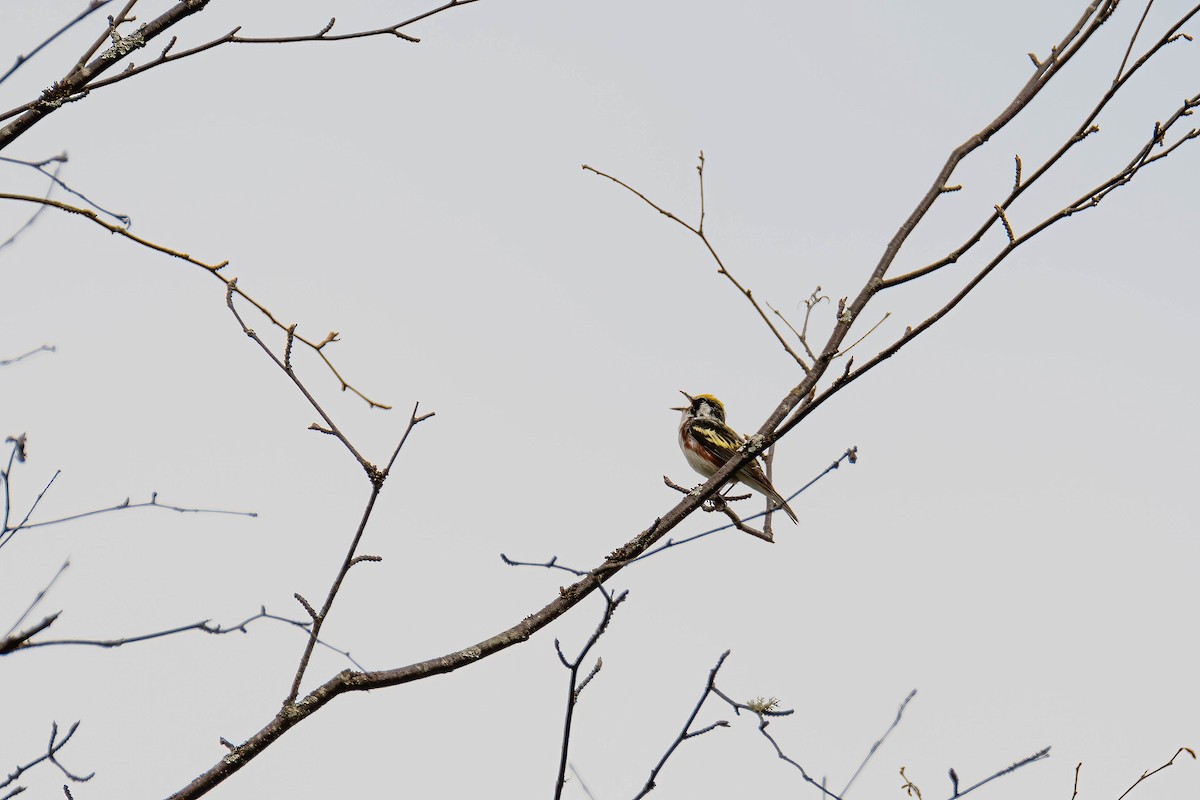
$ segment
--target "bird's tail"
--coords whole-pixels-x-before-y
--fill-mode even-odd
[[[798,524],[798,520],[797,516],[784,499],[784,498],[777,493],[770,497],[771,502],[770,505],[785,512],[794,524]]]

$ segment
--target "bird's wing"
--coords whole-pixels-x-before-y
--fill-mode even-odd
[[[690,433],[694,441],[706,450],[719,458],[721,464],[733,456],[744,440],[735,431],[728,427],[712,420],[699,419],[694,421],[690,427]]]

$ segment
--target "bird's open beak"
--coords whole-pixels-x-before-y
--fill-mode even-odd
[[[684,407],[673,407],[669,410],[680,411],[687,411],[690,407],[690,403],[695,399],[690,395],[680,389],[680,393],[684,395],[689,401],[689,405]]]

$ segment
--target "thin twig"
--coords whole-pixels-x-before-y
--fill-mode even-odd
[[[671,548],[686,544],[722,531],[736,527],[731,524],[721,526],[679,539],[668,539],[662,544],[640,555],[633,561],[639,561],[662,552]],[[817,475],[797,490],[785,498],[789,502],[811,487],[828,474],[838,469],[844,460],[852,464],[857,463],[857,447],[851,447]],[[765,516],[767,512],[763,511],[746,518],[746,522]]]
[[[610,554],[608,558],[585,577],[564,588],[542,608],[492,636],[462,648],[401,667],[364,673],[342,672],[309,692],[303,699],[290,703],[249,739],[237,746],[175,795],[176,799],[197,797],[225,780],[297,725],[343,693],[394,686],[456,671],[525,641],[564,614],[665,537],[758,454],[749,449],[733,457],[698,490],[684,497],[671,509]],[[761,426],[762,450],[780,436],[783,420],[800,420],[819,400],[814,391],[855,320],[883,285],[883,280],[905,242],[936,200],[956,165],[1014,119],[1090,39],[1116,7],[1114,1],[1094,0],[1073,28],[1045,59],[1039,60],[1030,81],[994,121],[950,154],[927,194],[899,228],[857,296],[844,309],[812,368]]]
[[[574,764],[569,764],[569,769],[584,793],[590,800],[596,800],[595,796],[592,793]]]
[[[1195,761],[1197,758],[1197,754],[1191,747],[1181,747],[1176,752],[1166,763],[1152,770],[1146,771],[1123,793],[1116,800],[1122,800],[1139,785],[1148,778],[1173,765],[1175,761],[1182,753],[1187,752]]]
[[[845,786],[840,793],[843,798],[871,759],[890,734],[900,723],[905,709],[918,692],[914,688],[900,704],[895,718],[883,734],[869,749],[866,755]]]
[[[16,526],[10,527],[8,523],[10,503],[9,490],[11,479],[11,462],[10,467],[4,474],[5,493],[4,524],[0,531],[0,548],[2,548],[15,537],[17,532],[27,527],[30,518],[57,478],[61,475],[61,470],[57,470],[36,497],[23,518]]]
[[[65,152],[58,155],[34,162],[0,156],[0,162],[26,166],[38,172],[49,179],[53,185],[58,187],[69,194],[80,199],[94,210],[115,220],[125,228],[129,228],[133,224],[130,215],[112,211],[102,206],[58,177],[59,173],[59,167],[68,162],[69,158]],[[45,169],[46,165],[53,163],[57,166],[52,172]]]
[[[920,790],[905,773],[906,767],[901,766],[899,770],[900,777],[906,782],[900,788],[905,791],[907,797],[915,797],[919,800],[924,800]]]
[[[412,43],[420,43],[419,38],[402,33],[400,29],[433,15],[452,8],[469,4],[478,0],[456,0],[401,22],[374,29],[329,35],[337,19],[331,19],[318,33],[292,36],[276,36],[246,37],[238,35],[242,26],[238,26],[224,35],[194,47],[171,53],[174,41],[154,60],[136,67],[128,68],[115,76],[88,84],[88,92],[111,85],[165,64],[181,60],[226,44],[290,44],[320,42],[336,42],[382,36],[390,36]]]
[[[197,631],[213,635],[224,635],[236,632],[247,633],[249,625],[261,619],[273,621],[288,625],[301,630],[307,634],[311,632],[311,622],[307,620],[297,620],[269,613],[263,606],[259,612],[233,625],[223,626],[213,623],[208,619],[185,625],[146,634],[110,639],[61,639],[26,642],[15,648],[20,650],[53,646],[90,646],[108,649],[116,648],[129,644],[139,643],[191,631]],[[344,657],[357,669],[362,670],[366,669],[351,654],[349,650],[343,650],[323,640],[317,640],[320,646]],[[5,653],[0,639],[0,654]]]
[[[797,338],[805,348],[808,353],[810,358],[815,359],[803,334],[795,328],[787,318],[777,309],[769,303],[764,303],[783,323]],[[801,366],[803,370],[807,372],[809,365],[801,360]],[[807,322],[807,313],[806,315],[806,324]]]
[[[1185,99],[1166,122],[1157,124],[1154,133],[1123,169],[1083,194],[1060,210],[1053,213],[1024,233],[1017,235],[971,278],[946,304],[917,325],[908,328],[901,337],[856,369],[845,375],[829,388],[802,404],[788,420],[773,430],[777,438],[784,435],[836,393],[894,355],[915,338],[941,320],[975,289],[984,279],[1018,248],[1048,228],[1077,213],[1096,207],[1108,195],[1127,184],[1146,167],[1169,156],[1184,144],[1200,137],[1200,129],[1192,128],[1171,145],[1155,152],[1156,145],[1174,126],[1200,106],[1200,93],[1193,97]],[[773,416],[764,424],[764,428],[772,425]],[[807,378],[800,388],[808,385]]]
[[[90,47],[80,56],[70,74],[75,74],[84,68],[87,63],[102,45],[111,41],[118,27],[123,23],[138,0],[127,0],[126,5],[114,16],[109,18],[109,23],[104,32],[100,34]]]
[[[357,549],[371,516],[377,499],[388,473],[368,465],[367,472],[372,484],[371,492],[342,564],[329,589],[320,611],[314,616],[310,634],[296,670],[290,690],[284,702],[284,707],[291,707],[296,701],[304,675],[309,664],[313,650],[319,640],[319,634],[346,576],[355,563]],[[419,404],[415,404],[408,424],[392,456],[389,469],[415,426],[433,415],[418,415]],[[346,440],[346,445],[361,463],[366,463]],[[307,391],[297,379],[297,384],[307,397]]]
[[[828,296],[820,294],[822,287],[818,285],[808,299],[804,300],[805,306],[805,316],[799,336],[804,347],[810,358],[815,362],[817,357],[811,348],[808,342],[808,329],[812,313],[816,306],[823,301],[832,302]]]
[[[258,518],[258,512],[246,512],[223,509],[181,507],[158,502],[158,492],[151,492],[151,500],[135,503],[131,503],[129,498],[118,504],[104,508],[92,510],[45,521],[25,523],[16,527],[12,530],[26,530],[64,523],[96,515],[120,511],[145,508],[154,508],[183,513],[228,515]]]
[[[26,609],[17,619],[6,633],[5,638],[9,636],[21,625],[48,594],[54,585],[61,576],[70,566],[69,559],[60,566],[56,572],[44,587],[35,594],[34,598]]]
[[[85,782],[94,777],[95,772],[84,776],[77,776],[68,771],[57,759],[58,754],[66,745],[78,729],[80,722],[76,721],[63,737],[59,739],[57,723],[52,723],[51,732],[46,752],[39,757],[16,767],[0,783],[0,789],[8,787],[27,771],[43,762],[50,762],[59,768],[68,779],[77,782]],[[5,797],[11,797],[23,791],[23,787],[18,787],[13,791],[8,793]]]
[[[656,786],[657,778],[668,760],[678,747],[685,741],[713,730],[717,727],[728,727],[728,722],[721,720],[698,731],[691,731],[691,727],[708,697],[714,690],[714,685],[716,676],[731,651],[727,650],[720,657],[710,672],[701,696],[677,736],[671,743],[659,761],[652,769],[648,779],[638,794],[634,796],[634,800],[639,800],[651,792]]]
[[[315,34],[292,36],[256,37],[238,37],[241,25],[222,36],[186,50],[172,52],[174,41],[167,45],[155,60],[136,66],[131,64],[115,76],[103,79],[98,78],[135,50],[143,47],[188,17],[205,9],[210,0],[194,0],[186,3],[179,3],[158,17],[140,26],[135,33],[123,39],[117,35],[116,28],[124,18],[124,11],[115,18],[115,24],[105,31],[78,61],[72,71],[39,98],[0,114],[0,121],[16,117],[15,121],[0,129],[0,149],[64,103],[80,98],[97,89],[112,85],[154,68],[228,44],[283,44],[321,42],[338,42],[378,36],[387,36],[411,42],[421,41],[400,31],[403,28],[447,10],[471,4],[478,0],[454,0],[397,23],[376,29],[329,35],[334,19]],[[89,62],[102,45],[111,40],[112,46]],[[130,0],[125,10],[131,9],[136,0]]]
[[[855,372],[838,381],[820,397],[816,393],[816,387],[855,322],[875,295],[885,287],[885,277],[905,242],[943,192],[950,175],[960,162],[1002,129],[1027,107],[1047,84],[1096,32],[1116,8],[1115,0],[1094,0],[1047,58],[1038,62],[1033,75],[1008,106],[989,124],[953,151],[928,190],[888,244],[875,268],[855,298],[840,308],[836,324],[812,368],[763,423],[757,433],[765,447],[787,433],[824,399],[843,389],[859,375],[875,366],[907,343],[922,330],[935,323],[977,285],[984,275],[1030,235],[1036,235],[1041,226],[1010,244],[984,272],[973,280],[944,308],[916,329],[907,331],[902,339]],[[758,453],[749,450],[728,462],[705,483],[700,492],[706,498]],[[694,229],[622,182],[584,165],[586,169],[613,180],[635,194],[652,207],[695,233]],[[767,318],[767,323],[779,339],[779,333]],[[719,269],[723,266],[713,253]],[[680,506],[690,506],[686,500]]]
[[[1200,10],[1199,4],[1187,12],[1126,72],[1105,92],[1096,105],[1054,154],[1039,166],[1028,179],[1022,180],[1022,165],[1019,155],[1016,160],[1016,176],[1012,190],[1004,201],[998,204],[1001,209],[1007,209],[1030,187],[1056,164],[1093,129],[1096,119],[1131,78],[1160,50],[1175,40],[1181,27],[1194,17]],[[883,279],[881,288],[891,288],[931,273],[956,262],[976,245],[1001,217],[994,208],[981,225],[963,244],[941,259],[918,269],[896,276]],[[1095,12],[1099,3],[1093,2],[1087,14]],[[1129,42],[1131,49],[1136,32]],[[1014,104],[1022,98],[1020,94]]]
[[[6,636],[0,639],[0,655],[4,655],[14,651],[28,646],[28,640],[49,627],[59,618],[61,612],[56,612],[25,629],[14,632],[10,631]]]
[[[714,685],[712,692],[734,708],[735,712],[740,715],[741,711],[749,711],[759,719],[758,729],[760,733],[772,746],[778,758],[794,767],[799,773],[803,780],[819,790],[823,796],[841,800],[839,796],[828,789],[824,780],[818,781],[811,776],[800,763],[785,753],[777,741],[768,731],[771,717],[791,716],[793,710],[777,710],[777,701],[774,697],[767,700],[762,699],[749,703],[742,703],[734,700]]]
[[[1049,757],[1050,747],[1046,747],[1030,756],[1022,759],[1004,768],[961,791],[956,794],[955,797],[961,797],[982,786],[996,779],[1011,773],[1029,764],[1043,760]]]
[[[846,355],[855,347],[868,337],[872,333],[882,325],[890,316],[891,312],[886,312],[880,320],[866,332],[849,346],[841,350],[833,357],[834,359],[842,357]]]
[[[85,9],[34,48],[27,54],[21,54],[16,57],[15,62],[0,78],[0,85],[14,73],[46,47],[77,24],[85,19],[93,13],[113,1],[111,0],[90,0]]]
[[[0,251],[14,244],[23,232],[31,228],[42,214],[47,210],[47,206],[43,205],[39,205],[36,209],[22,225],[15,231],[4,242],[0,243]],[[47,189],[44,199],[49,199],[55,187],[55,182],[62,165],[58,163],[50,174],[53,180]]]
[[[562,570],[578,577],[583,577],[591,574],[586,570],[580,570],[564,565],[558,563],[558,557],[554,556],[546,562],[527,562],[510,559],[506,554],[502,553],[500,555],[503,562],[510,566],[519,566],[536,567]],[[611,595],[608,589],[602,585],[597,586],[598,590],[607,601],[611,601]]]
[[[220,281],[224,286],[228,304],[230,291],[234,293],[252,306],[277,328],[286,333],[290,327],[277,319],[270,310],[237,285],[237,278],[228,278],[220,272],[230,264],[228,260],[217,263],[208,263],[195,258],[187,253],[156,243],[133,234],[121,226],[104,221],[93,211],[48,199],[25,195],[0,193],[0,199],[43,204],[84,218],[111,232],[128,239],[140,245],[199,267]],[[342,391],[351,391],[373,408],[390,409],[391,406],[375,401],[347,382],[325,354],[324,349],[326,345],[339,341],[337,332],[330,332],[320,341],[314,341],[295,333],[294,340],[300,342],[315,352],[338,381]]]
[[[1129,41],[1127,49],[1115,76],[1113,82],[1114,86],[1119,82],[1126,65],[1131,54],[1136,40],[1148,15],[1153,4],[1154,0],[1148,0],[1142,15]]]
[[[769,529],[771,515],[775,509],[769,509],[756,516],[763,516],[765,521],[764,530],[760,531],[746,524],[733,510],[729,505],[726,497],[720,494],[714,494],[705,505],[705,510],[724,514],[730,521],[733,528],[770,543],[774,543],[773,536]]]
[[[603,666],[599,658],[590,673],[580,682],[579,677],[579,669],[585,658],[606,630],[617,607],[628,598],[628,591],[623,591],[614,597],[604,596],[605,607],[600,621],[575,659],[569,662],[563,655],[559,641],[555,639],[555,647],[561,661],[569,672],[568,691],[560,753],[560,759],[555,786],[555,800],[560,800],[565,785],[570,741],[574,711],[581,693]]]
[[[750,303],[784,349],[802,368],[807,369],[803,359],[794,351],[749,290],[744,287],[729,271],[704,232],[701,223],[694,227],[652,201],[644,194],[623,181],[611,175],[584,164],[582,169],[608,179],[629,191],[664,216],[676,222],[698,237],[718,266],[718,273],[725,276]],[[701,152],[698,169],[700,180],[701,206],[703,210],[703,176],[704,160]]]
[[[312,407],[327,423],[323,431],[336,436],[373,480],[379,470],[360,453],[342,432],[300,379],[293,368],[282,361],[253,329],[249,327],[234,305],[234,296],[237,290],[237,279],[235,278],[229,282],[226,294],[226,304],[245,334],[257,344],[273,363],[283,371]]]
[[[0,366],[7,366],[11,365],[42,352],[56,352],[56,346],[44,344],[39,347],[31,351],[9,359],[0,359]]]

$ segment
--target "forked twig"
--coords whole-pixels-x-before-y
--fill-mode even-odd
[[[568,660],[563,653],[558,639],[554,639],[554,645],[560,661],[569,672],[568,692],[560,751],[560,758],[555,787],[555,800],[560,800],[565,784],[574,711],[581,692],[599,672],[603,665],[602,659],[597,659],[596,664],[582,681],[578,680],[580,667],[592,648],[605,632],[618,606],[628,598],[628,591],[622,591],[614,597],[604,593],[605,608],[601,619],[578,655],[574,660]]]
[[[222,626],[207,619],[193,623],[150,633],[113,639],[61,639],[26,642],[16,649],[27,649],[54,646],[91,646],[108,649],[149,641],[190,631],[196,631],[212,635],[225,635],[236,632],[248,633],[248,626],[261,619],[277,622],[303,630],[307,635],[311,630],[311,621],[292,619],[267,612],[264,605],[259,612],[239,622],[229,626]],[[317,644],[326,649],[343,657],[358,670],[365,670],[364,666],[354,658],[349,650],[343,650],[326,641],[318,639]],[[4,648],[0,647],[0,655]]]
[[[53,722],[46,752],[40,756],[24,764],[19,765],[0,782],[0,790],[10,786],[24,773],[43,762],[54,763],[68,780],[75,782],[85,782],[94,777],[95,772],[85,775],[76,775],[65,768],[58,760],[58,754],[71,739],[78,729],[80,722],[76,721],[62,738],[59,738],[57,722]],[[24,791],[24,787],[17,787],[3,796],[10,798]]]
[[[333,42],[380,36],[388,36],[414,42],[419,40],[404,33],[400,29],[450,9],[474,3],[478,0],[453,0],[398,23],[376,29],[329,35],[335,20],[331,21],[315,34],[285,37],[239,37],[240,25],[222,36],[186,50],[173,52],[174,38],[156,58],[139,66],[126,62],[130,55],[166,33],[192,15],[204,11],[210,0],[193,0],[177,3],[160,15],[141,25],[127,36],[122,37],[117,30],[137,0],[130,0],[104,31],[77,61],[73,69],[62,79],[56,82],[38,98],[0,114],[0,121],[16,118],[0,129],[0,150],[46,116],[65,104],[85,97],[92,91],[130,78],[148,70],[228,44],[282,44],[308,42]],[[99,78],[122,62],[127,66],[117,75],[103,79]],[[102,53],[95,55],[105,43],[111,44]]]
[[[70,160],[65,152],[39,161],[29,161],[5,157],[0,157],[0,163],[5,163],[29,167],[49,179],[52,189],[56,186],[68,194],[78,198],[85,204],[96,211],[113,219],[126,228],[132,225],[132,218],[128,215],[113,211],[101,205],[59,178],[60,168]],[[51,172],[46,169],[47,164],[54,164],[55,168]],[[40,213],[46,209],[43,205],[36,213]],[[47,199],[50,193],[44,195]]]
[[[432,417],[434,413],[418,414],[419,404],[415,404],[408,423],[385,468],[381,470],[368,464],[367,474],[372,484],[372,490],[341,566],[330,587],[320,611],[314,614],[309,637],[297,667],[290,690],[284,702],[285,709],[295,703],[314,648],[319,642],[319,634],[345,578],[351,568],[360,562],[357,556],[357,549],[373,511],[377,499],[387,477],[399,453],[416,425]],[[359,459],[360,463],[366,462],[346,440],[346,447]],[[297,381],[302,391],[307,395],[307,390]]]
[[[586,164],[581,165],[582,169],[608,179],[627,190],[664,216],[674,221],[698,237],[718,266],[718,273],[726,277],[749,302],[786,352],[807,372],[808,367],[803,360],[792,348],[754,297],[751,291],[747,289],[731,274],[711,243],[703,229],[704,204],[703,183],[704,155],[701,151],[697,168],[700,178],[701,212],[700,222],[693,226],[649,199],[646,195],[619,179]]]
[[[101,508],[44,521],[26,523],[13,530],[26,530],[60,524],[96,515],[114,512],[145,508],[154,508],[183,513],[226,515],[241,516],[251,518],[258,518],[258,512],[246,512],[224,509],[182,507],[159,502],[157,492],[152,492],[150,500],[134,503],[128,497],[122,502],[109,507]]]
[[[142,246],[201,268],[221,282],[225,289],[228,304],[230,291],[244,300],[269,320],[274,327],[289,335],[289,341],[298,341],[313,351],[324,363],[340,384],[341,391],[351,391],[373,408],[390,409],[391,406],[374,400],[346,381],[324,352],[326,345],[339,341],[337,332],[329,332],[320,342],[295,333],[294,326],[285,325],[265,306],[237,285],[237,278],[227,278],[221,271],[230,264],[228,260],[215,263],[206,262],[196,258],[187,253],[152,241],[134,234],[121,225],[110,223],[100,218],[95,211],[40,197],[0,192],[0,199],[38,204],[80,216],[109,231]],[[244,330],[249,329],[243,324]]]
[[[84,10],[82,11],[35,47],[27,54],[19,54],[16,58],[14,63],[0,78],[0,85],[42,50],[62,35],[96,11],[112,2],[112,0],[90,0]]]
[[[720,657],[710,672],[703,691],[700,697],[676,738],[671,742],[663,756],[651,770],[649,777],[638,794],[634,796],[634,800],[639,800],[647,795],[655,788],[658,776],[674,752],[684,741],[705,734],[719,727],[729,727],[729,723],[721,719],[703,728],[693,731],[691,727],[708,697],[714,692],[716,676],[731,651],[727,650]]]

